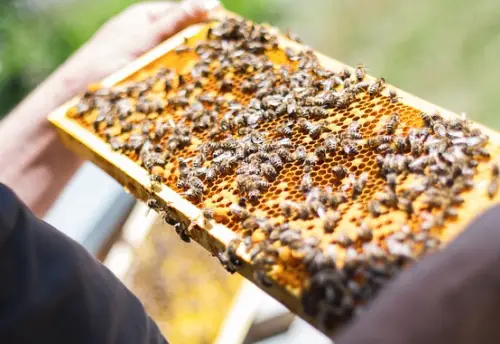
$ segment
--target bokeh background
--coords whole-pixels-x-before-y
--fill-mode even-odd
[[[500,63],[500,1],[494,0],[418,0],[221,0],[227,8],[257,21],[266,21],[283,29],[290,28],[312,47],[350,65],[362,62],[368,66],[371,75],[384,76],[391,84],[457,112],[464,111],[472,118],[500,130],[500,116],[495,115],[500,103],[499,91]],[[112,16],[136,1],[132,0],[0,0],[0,117],[6,113],[92,35],[99,26]]]

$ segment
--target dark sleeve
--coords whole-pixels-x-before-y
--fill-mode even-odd
[[[32,214],[10,189],[0,183],[0,343],[14,343],[89,344],[128,343],[139,344],[166,343],[153,321],[149,318],[139,300],[105,267],[96,260],[81,246]]]
[[[407,344],[412,343],[441,344],[500,343],[500,206],[495,206],[475,220],[466,231],[441,252],[427,257],[397,278],[393,283],[387,286],[364,314],[342,333],[334,343],[341,344],[366,343],[374,344],[381,343]]]

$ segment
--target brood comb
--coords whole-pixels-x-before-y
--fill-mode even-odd
[[[497,190],[498,168],[494,161],[499,151],[499,134],[387,85],[383,78],[375,79],[365,74],[364,66],[347,67],[279,34],[275,29],[243,20],[223,11],[218,19],[186,29],[132,64],[53,113],[50,118],[69,147],[93,161],[159,213],[185,241],[195,240],[215,255],[230,272],[238,271],[297,313],[326,333],[355,316],[389,279],[423,255],[436,250],[460,232],[475,216],[498,200]]]

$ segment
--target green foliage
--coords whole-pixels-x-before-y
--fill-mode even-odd
[[[61,4],[41,6],[41,8],[22,8],[14,6],[15,0],[2,0],[2,19],[0,23],[0,117],[5,114],[63,62],[70,55],[92,36],[95,31],[108,19],[136,1],[132,0],[91,0],[64,2]],[[271,21],[277,18],[277,13],[269,0],[224,0],[224,4],[227,8],[257,21]]]
[[[463,0],[425,0],[410,2],[394,0],[310,0],[306,1],[288,0],[221,0],[226,8],[258,22],[268,22],[278,26],[289,26],[303,37],[307,43],[321,51],[351,65],[362,62],[367,64],[371,75],[386,77],[389,82],[429,100],[459,112],[466,111],[471,117],[500,129],[500,117],[495,116],[495,110],[500,104],[500,97],[496,96],[500,69],[497,58],[500,53],[500,20],[500,2],[492,0],[478,0],[474,2]],[[80,46],[108,19],[136,1],[132,0],[90,0],[54,1],[37,9],[14,7],[21,0],[0,0],[0,116],[7,112]],[[36,0],[41,4],[47,0]]]
[[[234,12],[239,14],[244,17],[258,22],[274,22],[280,18],[280,8],[276,5],[276,1],[268,0],[221,0],[226,9]]]

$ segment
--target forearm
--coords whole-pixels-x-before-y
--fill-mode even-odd
[[[80,166],[81,161],[58,141],[55,131],[45,117],[55,108],[86,88],[88,84],[96,82],[124,66],[149,50],[164,39],[169,37],[190,24],[198,22],[206,18],[209,11],[218,5],[217,1],[188,0],[179,5],[163,1],[135,4],[121,14],[108,21],[91,39],[55,73],[35,91],[4,120],[0,124],[0,181],[10,186],[35,213],[40,216],[49,208],[69,179]]]
[[[500,220],[500,207],[496,206],[480,217],[459,237],[441,252],[426,258],[410,270],[404,273],[385,289],[370,307],[368,311],[339,337],[337,342],[341,344],[362,343],[396,343],[400,344],[417,343],[453,343],[457,344],[476,343],[500,343],[500,330],[497,323],[500,318],[500,298],[497,294],[500,290],[500,232],[497,227]]]
[[[75,154],[66,149],[58,139],[56,132],[47,119],[47,115],[54,109],[85,88],[88,79],[72,77],[73,73],[68,62],[57,71],[34,91],[0,123],[0,181],[10,186],[29,207],[39,216],[43,215],[52,204],[62,190],[69,179],[76,171],[82,162]]]

